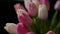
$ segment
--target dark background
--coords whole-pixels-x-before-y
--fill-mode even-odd
[[[24,5],[24,2],[19,0],[12,0],[14,1],[10,0],[0,0],[0,34],[8,34],[4,29],[5,24],[8,22],[14,23],[18,23],[17,15],[16,15],[13,5],[17,3],[22,3],[20,4]],[[54,5],[56,1],[57,0],[48,0],[50,1],[50,5],[49,16],[48,14],[49,17],[47,18],[51,19],[55,11],[54,9]],[[59,19],[60,15],[59,17],[60,14],[58,14],[57,19],[58,21],[60,18]]]

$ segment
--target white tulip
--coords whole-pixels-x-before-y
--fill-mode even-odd
[[[12,23],[7,23],[5,27],[4,28],[5,30],[11,34],[16,34],[17,32],[16,28],[16,24]]]
[[[38,17],[41,19],[47,19],[48,17],[48,10],[46,6],[44,5],[39,5],[38,12]]]

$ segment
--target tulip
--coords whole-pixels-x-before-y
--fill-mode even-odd
[[[54,32],[50,31],[45,34],[56,34]]]
[[[30,16],[24,13],[21,13],[23,14],[19,16],[20,22],[21,22],[27,27],[31,26],[32,24],[32,19],[29,17]]]
[[[30,31],[22,24],[24,23],[18,23],[16,28],[17,30],[17,34],[25,34]]]
[[[48,17],[48,10],[46,6],[47,5],[39,5],[38,12],[38,17],[41,19],[47,19]]]
[[[32,32],[27,32],[29,33],[25,33],[28,34],[35,34]]]
[[[60,8],[60,0],[58,0],[55,5],[54,8],[55,10],[59,10]]]
[[[40,3],[46,5],[49,11],[50,5],[48,0],[40,0]]]
[[[12,23],[7,23],[5,27],[4,28],[5,30],[11,34],[16,34],[17,32],[16,28],[16,24]]]
[[[36,5],[32,2],[31,1],[28,5],[28,9],[26,10],[28,10],[28,14],[31,16],[36,16],[38,11],[38,9]]]
[[[24,8],[20,3],[18,3],[14,5],[15,11],[16,11],[19,22],[20,22],[19,16],[23,13],[27,14],[27,13]]]
[[[24,4],[26,8],[27,10],[28,8],[27,7],[30,2],[32,2],[32,0],[24,0]]]
[[[33,4],[34,2],[37,7],[39,6],[39,0],[32,0]]]

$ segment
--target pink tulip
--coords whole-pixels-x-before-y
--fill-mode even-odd
[[[24,8],[20,3],[18,3],[14,5],[15,11],[16,11],[19,22],[20,22],[19,16],[23,13],[27,14],[27,13]]]
[[[24,10],[26,9],[19,3],[18,3],[14,5],[14,7],[16,11],[16,12],[19,16],[21,13],[28,13]]]
[[[60,9],[60,0],[58,0],[55,5],[54,8],[56,10]]]
[[[56,34],[54,32],[50,31],[45,34]]]
[[[49,0],[40,0],[40,3],[46,5],[49,11],[50,6],[49,1]]]
[[[21,21],[24,25],[28,27],[32,25],[32,19],[29,17],[30,16],[24,13],[21,13],[23,14],[19,16],[20,23]]]
[[[35,34],[32,32],[27,32],[29,33],[25,33],[28,34]]]
[[[21,23],[17,24],[17,28],[16,26],[17,30],[17,34],[25,34],[30,31],[22,24],[24,23]]]
[[[36,5],[32,2],[31,1],[28,5],[28,14],[31,16],[36,16],[38,11],[38,9]]]

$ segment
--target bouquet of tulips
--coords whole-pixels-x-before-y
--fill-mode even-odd
[[[24,3],[27,10],[25,10],[25,9],[20,3],[16,3],[14,6],[17,16],[19,23],[15,24],[13,23],[7,23],[5,27],[4,28],[5,30],[11,34],[60,34],[60,22],[57,22],[56,18],[58,13],[58,10],[60,10],[60,0],[57,0],[56,4],[55,4],[54,8],[56,11],[51,21],[49,21],[48,16],[48,12],[50,8],[50,5],[49,0],[24,0]]]

